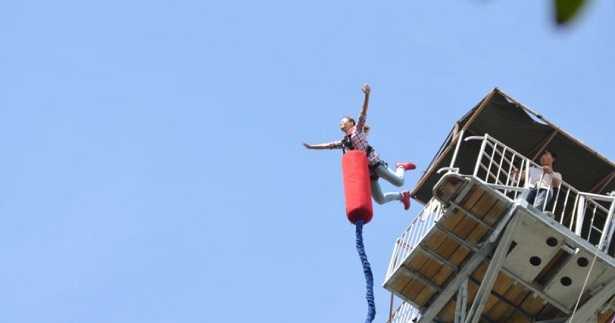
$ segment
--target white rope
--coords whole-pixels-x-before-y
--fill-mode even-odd
[[[594,266],[597,259],[597,254],[595,254],[590,267],[587,275],[584,282],[583,286],[579,295],[573,311],[569,321],[567,322],[573,322],[574,315],[575,315],[581,300],[583,294],[586,287],[587,287],[588,281]]]

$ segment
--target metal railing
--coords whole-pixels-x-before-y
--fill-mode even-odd
[[[534,202],[527,205],[545,213],[583,239],[597,246],[600,250],[607,251],[612,241],[615,229],[614,219],[615,207],[615,194],[603,195],[581,192],[560,178],[553,180],[554,174],[546,171],[538,164],[487,134],[483,136],[470,136],[463,139],[463,131],[458,138],[450,166],[440,170],[471,176],[498,191],[513,201],[521,199],[529,201],[534,194]],[[393,275],[446,212],[445,206],[435,198],[432,198],[404,231],[396,241],[385,277],[385,282]],[[461,145],[473,141],[480,141],[480,149],[473,168],[465,174],[455,165]],[[393,313],[389,323],[405,323],[420,319],[420,311],[405,301]],[[540,204],[540,197],[544,197],[544,202]]]
[[[404,302],[392,313],[391,318],[386,323],[407,323],[418,322],[421,316],[420,311],[410,304],[405,302]]]
[[[414,219],[408,227],[403,232],[400,237],[396,240],[393,252],[385,278],[387,279],[401,266],[403,262],[412,251],[423,239],[441,217],[444,212],[442,205],[437,199],[433,198]]]
[[[472,136],[465,138],[463,142],[476,141],[481,141],[479,153],[475,162],[472,175],[507,196],[512,200],[521,199],[527,200],[529,205],[547,214],[582,238],[598,246],[601,250],[605,250],[609,247],[613,234],[613,215],[615,207],[615,197],[582,192],[567,183],[551,169],[546,169],[487,134],[483,136]],[[454,156],[448,171],[457,172],[459,168],[455,168],[456,156]],[[457,141],[457,150],[463,141]]]

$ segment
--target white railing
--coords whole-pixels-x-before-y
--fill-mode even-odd
[[[396,241],[393,252],[386,275],[386,280],[401,266],[407,257],[412,251],[423,239],[441,217],[444,211],[440,202],[434,198],[433,198],[414,219],[411,223]]]
[[[391,318],[386,323],[407,323],[418,322],[421,316],[420,311],[408,303],[404,302],[392,313]]]
[[[609,247],[613,234],[613,215],[615,208],[615,197],[581,192],[562,180],[557,186],[541,184],[546,175],[541,166],[487,134],[483,136],[472,136],[465,138],[464,142],[481,141],[480,149],[474,167],[472,175],[507,196],[512,200],[521,199],[527,199],[534,194],[534,203],[529,205],[547,214],[582,238],[605,250]],[[457,158],[455,154],[448,171],[458,172],[460,170],[454,167]],[[538,195],[544,196],[544,203],[539,203]],[[461,140],[458,140],[456,152],[461,144]],[[552,179],[544,183],[558,181]]]

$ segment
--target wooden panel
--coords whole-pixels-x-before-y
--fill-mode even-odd
[[[438,262],[430,258],[427,260],[419,272],[421,274],[426,278],[431,279],[442,267],[442,265]]]
[[[489,232],[487,228],[483,226],[477,225],[475,227],[470,234],[466,237],[466,241],[467,241],[473,244],[476,244],[481,241],[484,236]]]
[[[498,302],[495,306],[494,305],[488,313],[487,311],[487,316],[493,321],[500,321],[504,322],[503,320],[508,317],[513,313],[514,309],[514,308],[503,302]]]
[[[431,278],[438,273],[443,266],[436,261],[430,258],[423,267],[420,272],[421,274],[435,283],[435,281]],[[424,288],[417,296],[417,302],[427,303],[436,292],[431,288]],[[439,283],[435,285],[441,286]]]
[[[536,318],[538,319],[536,320],[544,320],[556,318],[563,317],[566,315],[560,311],[552,305],[548,303],[546,305],[541,312]]]
[[[447,237],[446,237],[438,247],[431,249],[433,250],[444,258],[449,259],[454,252],[458,246],[458,244],[453,240]]]
[[[450,256],[449,261],[452,263],[458,266],[460,266],[467,257],[467,256],[472,252],[464,247],[460,247],[455,250],[455,252]]]
[[[425,286],[417,281],[410,279],[406,277],[401,279],[406,281],[406,286],[399,292],[409,299],[415,301],[416,298]],[[414,271],[418,271],[428,259],[424,254],[418,252],[414,252],[409,260],[403,266],[407,267],[410,270]]]
[[[485,305],[485,309],[483,310],[483,315],[487,313],[489,311],[485,310],[487,308],[491,308],[495,306],[500,301],[492,294],[490,294]]]
[[[607,311],[606,313],[603,313],[598,316],[598,322],[601,323],[609,323],[611,318],[615,315],[615,312],[611,311]]]
[[[462,238],[467,238],[475,227],[477,226],[476,222],[469,217],[467,216],[463,216],[463,218],[452,231],[458,236]],[[461,214],[460,210],[455,212],[460,212]]]
[[[418,296],[424,289],[429,288],[420,282],[416,280],[410,280],[410,281],[402,291],[401,293],[407,298],[413,301],[418,305],[420,306],[424,306],[426,304],[418,302],[417,298]]]
[[[443,233],[438,230],[432,229],[430,233],[427,238],[423,240],[422,244],[427,248],[431,250],[436,250],[443,242],[446,238],[446,234]]]
[[[401,278],[401,274],[396,276],[392,276],[394,277],[389,281],[388,285],[391,289],[399,292],[402,291],[407,284],[409,280]]]
[[[407,267],[411,270],[416,271],[418,272],[422,267],[429,259],[427,256],[420,252],[413,252],[411,259],[404,264]]]
[[[527,289],[518,284],[513,284],[509,289],[504,295],[504,298],[508,300],[509,302],[518,307],[519,307],[530,293]]]
[[[445,286],[445,284],[454,273],[454,272],[451,268],[444,266],[443,266],[439,272],[435,275],[434,275],[432,279],[435,284],[441,286]]]
[[[484,191],[480,189],[477,185],[474,185],[474,186],[466,196],[462,202],[460,204],[463,208],[467,210],[471,209],[484,193]]]
[[[530,323],[530,322],[526,317],[521,314],[517,312],[514,312],[512,316],[508,319],[507,318],[507,323]]]
[[[449,214],[444,218],[439,221],[439,223],[448,229],[451,230],[462,220],[464,216],[458,212],[452,212]]]
[[[487,264],[484,260],[476,269],[473,273],[472,276],[475,280],[480,281],[482,280],[485,273],[488,267],[488,262]]]
[[[513,308],[509,305],[504,302],[500,301],[491,307],[485,307],[485,312],[489,314],[487,315],[494,320],[498,320],[508,316]],[[502,298],[506,299],[506,295],[509,290],[513,287],[513,281],[508,277],[502,274],[499,274],[494,285],[493,292],[499,294]]]
[[[429,287],[425,287],[416,298],[416,303],[419,304],[423,305],[427,304],[430,299],[431,299],[433,295],[437,293],[436,291]]]
[[[454,301],[450,301],[441,311],[438,315],[438,319],[444,322],[454,322],[455,308],[456,304]],[[453,300],[455,299],[453,296]]]
[[[482,219],[497,201],[497,199],[490,194],[486,193],[484,194],[483,194],[480,200],[470,209],[465,209],[471,212],[473,214]]]
[[[542,299],[533,295],[529,295],[525,300],[521,306],[522,309],[527,313],[533,316],[535,316],[542,311],[546,304],[544,303]]]
[[[492,293],[496,294],[500,296],[505,295],[505,294],[511,286],[512,284],[512,280],[506,276],[500,273],[497,277],[493,287]],[[492,303],[490,307],[488,303],[484,308],[484,312],[490,312],[493,306],[497,305]]]
[[[504,214],[506,210],[507,203],[502,201],[498,200],[494,205],[491,210],[487,213],[483,219],[483,221],[490,225],[495,226],[496,223],[501,219]]]

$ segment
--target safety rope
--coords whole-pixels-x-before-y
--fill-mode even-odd
[[[367,287],[366,297],[368,305],[368,313],[366,318],[365,323],[370,323],[374,320],[376,313],[374,296],[373,285],[373,276],[369,261],[368,261],[363,242],[362,229],[364,224],[363,220],[359,220],[355,222],[356,228],[356,247],[361,261],[366,282],[366,289]]]
[[[590,276],[597,259],[597,254],[595,254],[590,267],[589,268],[588,272],[583,285],[580,293],[577,300],[569,321],[572,322],[574,317],[576,313],[585,289],[586,289]]]

